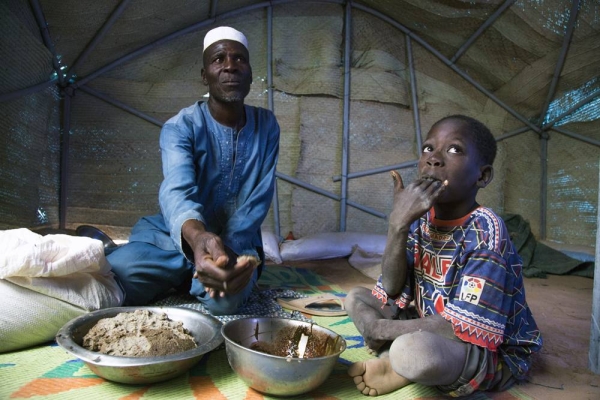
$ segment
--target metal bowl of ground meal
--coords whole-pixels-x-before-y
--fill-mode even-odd
[[[96,375],[111,381],[130,384],[144,384],[164,381],[183,374],[200,361],[205,354],[215,349],[223,343],[221,332],[222,323],[215,318],[192,309],[176,307],[119,307],[95,311],[73,319],[61,328],[56,336],[57,343],[69,353],[83,361]]]
[[[262,318],[244,318],[231,321],[223,325],[222,330],[229,364],[246,385],[261,393],[278,396],[293,396],[309,392],[320,386],[330,375],[340,355],[346,348],[346,341],[337,333],[313,323],[284,318],[260,317]]]

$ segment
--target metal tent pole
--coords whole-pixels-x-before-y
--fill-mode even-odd
[[[52,55],[52,59],[53,67],[57,75],[58,81],[61,86],[65,86],[65,81],[61,68],[60,61],[56,53],[55,48],[48,29],[48,25],[42,10],[39,0],[30,0],[33,10],[34,15],[41,32],[44,43]]]
[[[64,230],[66,225],[67,211],[68,183],[69,159],[70,132],[71,124],[71,101],[73,94],[72,89],[68,88],[62,91],[63,97],[63,108],[61,132],[60,153],[60,171],[59,194],[59,229]]]
[[[460,58],[475,41],[484,31],[492,25],[501,14],[513,4],[517,0],[507,0],[476,30],[476,31],[457,51],[450,61],[454,63]]]
[[[316,2],[341,4],[361,10],[374,15],[380,19],[391,24],[404,33],[411,39],[416,41],[447,65],[451,69],[497,104],[526,125],[530,129],[522,128],[518,132],[523,132],[531,129],[540,135],[544,131],[536,126],[505,104],[492,93],[487,90],[461,70],[454,65],[452,61],[448,59],[422,39],[402,25],[383,14],[368,7],[348,1],[338,0],[321,0]],[[297,1],[289,0],[275,0],[264,2],[241,8],[193,25],[164,37],[137,50],[97,70],[74,84],[74,87],[82,85],[103,73],[166,42],[180,36],[194,31],[213,23],[218,19],[227,18],[259,8],[289,3],[297,3]],[[510,0],[507,0],[496,12],[498,15],[508,7]],[[216,16],[216,0],[212,0],[211,7],[211,16]],[[346,174],[345,180],[355,175],[353,174]],[[517,134],[513,132],[504,136],[504,138]],[[466,42],[461,52],[462,54],[468,45]],[[479,30],[487,28],[485,23]],[[379,170],[384,170],[388,167],[384,167]],[[460,53],[454,56],[459,57]],[[349,201],[348,204],[352,205]]]
[[[267,82],[268,104],[269,109],[274,112],[273,83],[273,74],[272,70],[273,54],[273,10],[272,6],[268,6],[267,9]],[[280,237],[281,229],[278,195],[278,179],[275,177],[274,188],[273,205],[274,227],[276,237]]]
[[[76,69],[89,55],[97,45],[101,41],[121,15],[131,0],[122,0],[120,4],[113,11],[110,16],[105,22],[101,28],[79,56],[77,58],[69,69],[65,79],[68,83],[72,77]]]
[[[27,95],[41,91],[55,84],[58,81],[55,79],[51,79],[51,80],[32,86],[7,93],[0,94],[0,103],[8,101]]]
[[[351,55],[351,51],[352,19],[351,15],[352,11],[352,0],[346,2],[345,11],[345,25],[344,48],[344,88],[343,111],[342,155],[341,176],[342,174],[341,187],[340,220],[340,231],[345,233],[346,229],[347,203],[348,184],[349,154],[349,123],[350,107]]]
[[[295,178],[280,172],[276,172],[277,178],[278,178],[313,192],[324,196],[337,201],[341,200],[340,196]],[[365,212],[378,217],[382,218],[386,218],[386,215],[370,208],[359,204],[355,202],[348,200],[348,205]]]
[[[97,98],[128,112],[157,126],[161,128],[164,123],[124,103],[110,97],[87,86],[80,86],[79,89]]]
[[[548,183],[547,179],[548,173],[547,163],[548,147],[548,142],[549,136],[547,132],[543,132],[540,136],[541,150],[540,160],[541,164],[540,201],[540,239],[543,240],[546,238],[546,221],[547,195],[547,189]]]
[[[590,346],[588,356],[588,366],[590,370],[596,374],[600,374],[600,229],[597,229],[596,235],[595,262],[593,282],[592,308],[591,315]],[[597,215],[597,226],[600,226],[600,211]],[[600,209],[600,190],[598,193],[598,209]],[[599,179],[598,183],[600,188],[600,172],[598,178]]]
[[[555,94],[556,89],[570,45],[575,23],[577,18],[579,5],[579,0],[573,0],[567,30],[563,39],[563,42],[561,50],[554,72],[550,87],[544,104],[540,114],[540,124],[541,124],[548,110],[550,104]]]
[[[566,136],[585,142],[589,144],[594,145],[600,147],[600,141],[592,139],[576,133],[572,132],[569,131],[562,128],[554,127],[551,128],[551,129]]]
[[[422,145],[422,135],[420,123],[420,119],[418,105],[418,101],[416,79],[416,75],[414,66],[414,62],[412,49],[411,38],[407,35],[405,35],[406,46],[406,50],[409,66],[410,79],[411,95],[411,101],[413,112],[413,121],[415,128],[415,132],[417,144],[417,155],[419,155],[421,151]]]
[[[215,18],[217,12],[218,0],[212,0],[210,1],[209,18],[213,19],[214,18]]]
[[[557,122],[561,120],[565,117],[570,115],[580,108],[588,104],[600,96],[600,92],[596,91],[588,95],[565,111],[560,114],[547,123],[543,125],[542,129],[548,129],[551,127]]]
[[[588,104],[599,96],[600,96],[600,93],[594,92],[578,102],[562,113],[547,123],[542,126],[542,130],[546,131],[553,128],[555,123],[572,114],[578,109]],[[519,134],[529,131],[531,129],[528,127],[523,127],[510,132],[496,138],[496,141],[500,141]],[[579,140],[592,144],[597,144],[597,142],[584,136],[578,134],[572,133],[566,133],[566,131],[561,132],[561,129],[558,129],[557,132],[565,133],[567,135]]]
[[[239,14],[246,13],[252,10],[265,7],[271,4],[271,2],[263,2],[225,13],[217,17],[199,22],[165,36],[130,53],[111,62],[77,81],[73,85],[77,87],[83,85],[104,73],[111,70],[116,67],[153,49],[163,44],[186,34],[191,33],[214,23],[216,20],[229,18]]]
[[[509,138],[520,134],[531,130],[528,126],[520,128],[504,134],[496,138],[497,143],[498,142]]]
[[[59,203],[59,229],[65,229],[67,213],[68,175],[69,151],[70,128],[71,118],[71,98],[74,92],[69,88],[61,90],[62,98],[62,110],[60,136],[60,160]],[[44,43],[52,55],[52,64],[60,87],[65,88],[65,81],[59,59],[57,55],[48,29],[48,25],[38,0],[30,0],[35,18],[40,29]],[[37,85],[33,87],[39,89],[42,85]],[[49,81],[55,83],[54,78]],[[33,89],[28,87],[27,91]]]
[[[417,35],[401,24],[380,12],[359,4],[353,4],[354,7],[374,15],[382,20],[387,22],[409,36],[439,59],[451,69],[477,89],[509,113],[529,127],[534,131],[539,134],[542,132],[540,128],[533,124],[526,118],[511,108],[491,92],[484,87],[459,68],[454,65],[451,61],[421,38]]]
[[[397,169],[402,169],[416,166],[418,164],[418,160],[411,161],[405,162],[393,165],[385,166],[367,170],[351,173],[347,175],[349,179],[352,179],[367,176],[373,175]],[[333,181],[341,181],[341,176],[337,175],[332,178]]]
[[[556,89],[570,45],[575,23],[577,17],[579,5],[579,0],[573,0],[569,21],[557,63],[555,67],[554,73],[547,96],[539,117],[539,124],[541,125],[548,110],[550,103],[554,97]],[[546,219],[547,205],[547,187],[548,165],[547,161],[548,151],[548,146],[549,134],[545,132],[540,136],[541,146],[541,163],[542,179],[540,187],[540,239],[545,239],[547,223]]]

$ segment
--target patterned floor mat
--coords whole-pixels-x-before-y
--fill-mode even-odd
[[[103,399],[135,400],[140,399],[208,399],[275,399],[248,388],[230,368],[223,346],[208,354],[187,373],[168,381],[149,385],[129,385],[110,382],[96,376],[82,361],[75,359],[54,343],[0,355],[0,399]],[[269,266],[264,272],[250,302],[238,315],[218,318],[222,321],[249,316],[280,316],[308,321],[310,316],[297,312],[290,313],[281,308],[274,299],[278,296],[300,297],[323,292],[335,294],[341,297],[346,296],[339,287],[330,284],[310,270],[280,266]],[[329,378],[316,391],[291,398],[296,399],[366,399],[356,389],[346,372],[348,364],[372,357],[366,351],[361,337],[349,318],[345,317],[312,317],[315,322],[336,332],[345,338],[347,347]],[[391,394],[377,397],[381,399],[447,399],[435,389],[413,384]],[[530,399],[516,388],[503,393],[478,393],[468,398],[473,400],[496,399]],[[155,304],[187,307],[205,311],[191,296],[169,296]]]

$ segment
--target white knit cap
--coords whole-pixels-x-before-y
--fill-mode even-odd
[[[248,50],[248,43],[246,38],[244,34],[240,32],[233,28],[225,26],[221,26],[213,29],[209,31],[206,35],[204,39],[204,46],[203,53],[211,45],[217,41],[226,40],[231,40],[236,41],[244,45]]]

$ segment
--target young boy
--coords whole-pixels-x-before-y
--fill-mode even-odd
[[[375,396],[392,392],[412,382],[434,387],[454,397],[467,395],[477,390],[499,391],[507,389],[516,381],[524,378],[531,365],[531,355],[541,349],[542,338],[526,301],[521,271],[522,262],[511,241],[505,224],[494,212],[476,203],[477,190],[488,186],[493,176],[492,165],[496,155],[496,141],[486,126],[475,119],[461,115],[454,115],[442,119],[432,126],[423,145],[418,167],[419,178],[405,187],[399,174],[393,170],[394,190],[393,208],[390,215],[387,242],[382,261],[382,274],[373,290],[360,287],[352,289],[346,299],[346,309],[371,351],[380,351],[391,342],[388,352],[382,352],[379,358],[355,363],[348,370],[358,390],[366,395]],[[414,307],[408,305],[414,300]]]

